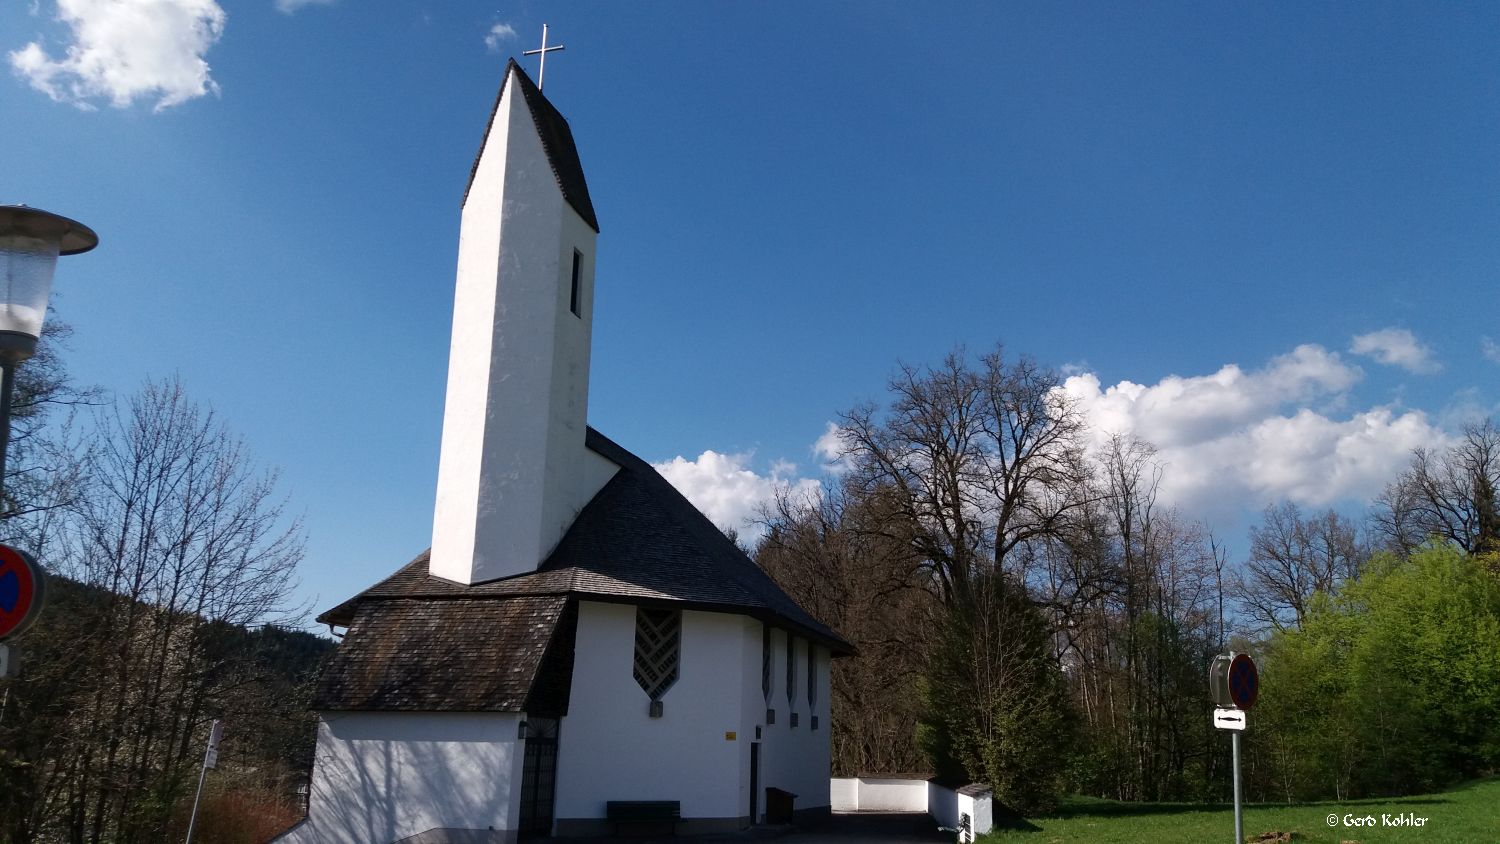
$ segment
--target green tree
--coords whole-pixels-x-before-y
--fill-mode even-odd
[[[991,574],[974,584],[972,601],[941,612],[935,620],[937,635],[925,686],[926,709],[922,722],[921,736],[940,777],[953,780],[988,782],[1001,802],[1014,811],[1029,814],[1053,809],[1064,780],[1065,767],[1058,763],[1071,757],[1074,723],[1064,679],[1053,653],[1052,637],[1045,619],[1018,585],[999,574]]]
[[[1288,799],[1410,793],[1432,790],[1494,769],[1500,762],[1500,736],[1494,690],[1500,683],[1500,584],[1478,558],[1448,545],[1435,545],[1407,557],[1378,555],[1363,574],[1331,598],[1315,600],[1302,629],[1280,632],[1269,640],[1262,668],[1266,692],[1260,712],[1265,729],[1256,739],[1257,749],[1268,757],[1274,789]]]

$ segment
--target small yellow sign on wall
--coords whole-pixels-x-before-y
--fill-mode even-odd
[[[737,740],[737,733],[733,731],[726,731],[724,735],[726,741],[733,741]]]

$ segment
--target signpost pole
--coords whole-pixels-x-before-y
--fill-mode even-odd
[[[1240,734],[1237,730],[1232,732],[1233,765],[1234,819],[1235,843],[1240,844],[1244,841],[1242,813],[1241,771],[1240,756]]]
[[[1210,693],[1217,707],[1214,714],[1214,727],[1232,732],[1232,752],[1235,844],[1244,842],[1242,802],[1241,757],[1241,733],[1247,726],[1248,711],[1255,703],[1258,697],[1259,682],[1258,671],[1253,660],[1247,654],[1237,654],[1231,651],[1229,655],[1215,657],[1210,667],[1209,681]]]
[[[222,722],[216,719],[212,723],[208,742],[200,773],[200,777],[184,844],[191,844],[198,811],[207,770],[216,766],[219,742],[222,734]]]

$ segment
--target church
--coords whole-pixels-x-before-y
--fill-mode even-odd
[[[316,686],[317,742],[307,817],[276,840],[282,844],[499,843],[534,836],[613,835],[621,821],[675,810],[681,821],[659,821],[680,834],[735,831],[786,812],[789,792],[797,817],[830,811],[829,661],[853,650],[840,636],[807,614],[649,464],[586,424],[598,224],[569,124],[520,67],[509,62],[463,198],[450,355],[431,548],[386,578],[317,618],[347,632]]]

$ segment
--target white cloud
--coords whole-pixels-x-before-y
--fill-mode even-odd
[[[1432,349],[1420,343],[1409,329],[1387,328],[1353,337],[1350,349],[1351,353],[1372,357],[1382,364],[1397,366],[1414,373],[1423,374],[1434,373],[1441,370],[1441,364],[1435,360]]]
[[[816,495],[821,486],[817,479],[796,477],[796,465],[783,460],[776,461],[768,474],[759,474],[749,468],[751,454],[725,454],[707,449],[695,461],[679,456],[652,466],[720,528],[734,528],[744,538],[753,542],[763,532],[759,526],[752,524],[762,506],[770,504],[778,491],[791,489],[795,493]]]
[[[1500,364],[1500,343],[1496,343],[1494,340],[1487,336],[1481,336],[1481,349],[1483,357],[1488,360],[1495,363]]]
[[[853,468],[853,458],[845,453],[842,428],[834,422],[827,422],[825,432],[817,438],[811,448],[812,453],[821,461],[821,468],[825,473],[836,475],[845,473]]]
[[[1092,372],[1068,378],[1061,389],[1074,399],[1088,420],[1097,446],[1115,432],[1152,442],[1165,469],[1160,492],[1164,500],[1195,516],[1224,515],[1241,508],[1256,509],[1283,497],[1312,507],[1372,498],[1407,464],[1413,447],[1442,444],[1445,434],[1424,412],[1377,407],[1341,413],[1361,372],[1321,346],[1304,345],[1250,373],[1229,364],[1209,376],[1170,376],[1151,386],[1125,381],[1105,388]]]
[[[1064,382],[1066,391],[1085,402],[1095,435],[1104,438],[1115,432],[1132,433],[1161,447],[1170,443],[1187,444],[1214,440],[1263,418],[1287,404],[1339,397],[1362,378],[1362,372],[1319,345],[1307,344],[1274,359],[1263,368],[1249,373],[1230,363],[1211,375],[1184,377],[1171,375],[1150,386],[1123,381],[1102,391],[1096,374],[1073,375]]]
[[[516,38],[516,32],[510,24],[504,23],[495,23],[485,35],[485,45],[491,52],[498,52],[502,42]]]
[[[277,10],[287,15],[291,15],[308,6],[318,5],[323,6],[331,5],[337,0],[275,0],[275,6]]]
[[[219,90],[209,74],[205,54],[222,36],[227,15],[215,0],[57,0],[57,19],[71,31],[62,59],[55,59],[38,40],[8,54],[12,69],[37,90],[56,100],[90,110],[100,99],[117,108],[127,107],[137,100],[155,99],[158,111]]]

